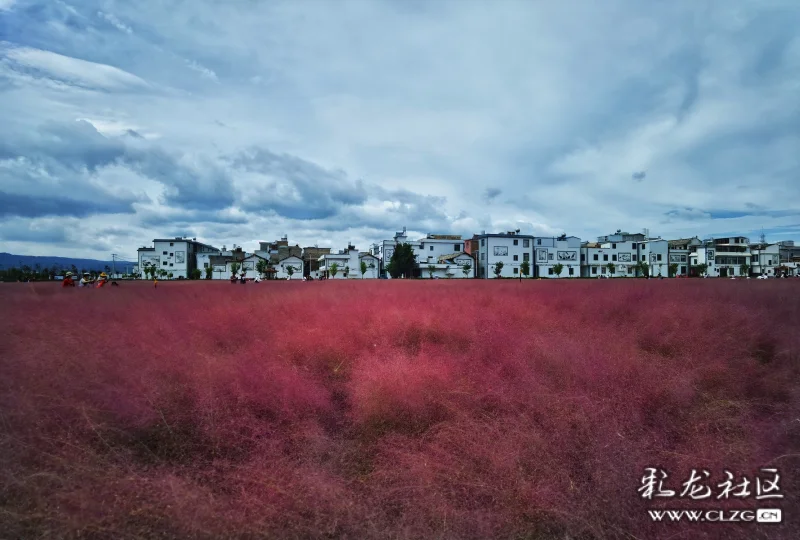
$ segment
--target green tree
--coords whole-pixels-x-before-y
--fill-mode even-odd
[[[332,277],[335,278],[337,274],[339,269],[339,265],[335,262],[329,265],[329,272]]]
[[[289,277],[289,279],[291,279],[295,271],[295,267],[290,265],[286,267],[286,271]]]
[[[409,277],[413,276],[416,265],[416,258],[411,245],[406,243],[396,245],[387,268],[392,278],[399,278],[403,276]]]
[[[363,279],[368,267],[366,262],[362,260],[360,263],[360,271]]]
[[[232,264],[231,262],[231,267],[232,277],[235,277],[238,273],[241,266],[238,262],[233,262]]]
[[[470,272],[471,268],[471,264],[467,263],[462,266],[462,272],[466,278]]]
[[[613,263],[609,262],[606,266],[608,269],[610,275],[614,275],[616,270],[616,266]]]
[[[268,261],[264,259],[259,259],[256,264],[256,269],[257,273],[262,277],[266,277],[265,276],[268,266]]]
[[[191,271],[191,279],[195,280],[199,280],[201,278],[202,272],[200,269],[196,268]]]
[[[213,268],[209,263],[209,266],[204,269],[205,273],[205,279],[207,280],[211,280],[213,275]]]
[[[649,265],[646,261],[641,261],[637,263],[637,270],[641,276],[642,277],[648,277],[649,275]]]
[[[528,260],[523,260],[520,266],[520,270],[521,274],[525,276],[526,278],[529,276],[530,272],[530,264]]]
[[[159,276],[163,279],[163,278],[167,277],[168,272],[164,269],[160,269],[158,272]]]
[[[429,274],[429,278],[433,279],[433,275],[436,269],[436,266],[432,264],[429,264],[427,268]]]
[[[670,263],[668,267],[668,273],[669,277],[675,277],[677,274],[678,269],[679,265],[676,263]]]
[[[350,269],[349,265],[346,265],[343,271],[343,274],[345,278],[348,278],[350,273]]]
[[[562,263],[557,263],[557,264],[553,266],[553,270],[556,276],[559,277],[563,271],[564,267]]]
[[[749,275],[749,270],[750,268],[748,264],[744,263],[745,264],[740,265],[740,275],[745,276]]]
[[[173,279],[174,275],[172,272],[169,272],[168,274],[168,278],[171,279]]]
[[[494,272],[497,278],[499,279],[501,275],[504,264],[502,261],[499,261],[495,264],[494,268]]]

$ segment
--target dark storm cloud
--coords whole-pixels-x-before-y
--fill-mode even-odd
[[[241,205],[243,209],[255,212],[273,212],[285,218],[315,220],[328,218],[337,214],[343,206],[363,204],[367,199],[367,191],[362,181],[351,181],[343,172],[326,170],[318,165],[295,156],[274,153],[266,149],[258,148],[242,153],[230,159],[231,166],[235,169],[253,174],[255,180],[247,184]]]
[[[501,193],[502,195],[502,190],[501,190],[497,188],[488,188],[485,190],[484,197],[485,199],[490,202],[495,200]]]
[[[645,179],[646,175],[646,171],[637,171],[639,172],[634,172],[632,175],[632,179],[636,180],[637,181],[641,181]]]
[[[96,214],[131,213],[135,211],[132,206],[133,201],[117,199],[110,197],[104,200],[91,201],[87,200],[80,200],[66,197],[16,194],[0,191],[0,216],[18,216],[25,217],[58,216],[86,217]]]

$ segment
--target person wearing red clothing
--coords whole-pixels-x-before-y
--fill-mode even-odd
[[[106,273],[102,272],[99,277],[96,283],[96,287],[99,288],[103,287],[108,281],[108,277]]]
[[[75,287],[75,283],[71,276],[73,276],[72,272],[66,272],[64,280],[62,282],[62,287]]]

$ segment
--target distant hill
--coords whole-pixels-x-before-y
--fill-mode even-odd
[[[88,271],[96,270],[100,271],[104,270],[106,266],[113,267],[112,261],[104,261],[92,259],[88,259],[46,256],[38,256],[16,255],[4,252],[0,254],[0,268],[4,269],[17,268],[21,268],[26,265],[32,268],[38,263],[42,269],[55,267],[69,269],[73,265],[80,270],[84,269]],[[133,264],[116,261],[117,269],[120,270],[126,266]]]

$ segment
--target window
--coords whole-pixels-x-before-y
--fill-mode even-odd
[[[597,274],[597,267],[592,267],[592,274]]]
[[[162,264],[164,266],[166,266],[168,264],[167,261],[163,261]]]
[[[481,254],[481,260],[485,260],[485,256],[486,254],[487,253],[483,252]]]
[[[606,254],[603,255],[603,260],[606,261],[608,261],[608,255]]]
[[[582,253],[581,256],[581,262],[585,262],[585,259],[586,255]]]
[[[616,249],[616,243],[612,243],[612,248],[615,249]]]
[[[169,263],[169,266],[172,267],[173,267],[173,263]]]
[[[553,275],[554,273],[553,269],[552,267],[548,267],[548,275]]]
[[[523,253],[523,261],[529,261],[530,254],[528,253]]]
[[[601,266],[601,273],[604,274],[605,274],[607,269],[604,265],[602,268]]]
[[[428,250],[432,251],[434,250],[434,246],[433,245],[429,246],[430,249]]]
[[[516,246],[518,245],[518,240],[516,239],[513,240],[513,245]]]
[[[574,270],[572,266],[571,265],[568,269],[568,273],[570,276],[574,274]]]
[[[598,254],[594,254],[593,256],[593,260],[597,261],[598,259],[599,261],[599,257]]]
[[[768,258],[767,265],[772,265],[772,261],[773,260],[769,259]]]
[[[459,244],[454,244],[454,248],[453,246],[454,252],[458,252],[462,251],[462,246]]]
[[[548,253],[548,260],[552,260],[554,259],[554,255],[552,253]]]
[[[174,244],[173,242],[170,242],[170,245],[171,247],[175,245]]]
[[[617,255],[615,254],[613,255],[612,256],[612,261],[617,261]]]
[[[163,255],[167,255],[169,253],[167,251],[163,251]]]
[[[513,261],[518,261],[519,259],[518,260],[518,255],[513,255]]]
[[[174,256],[174,253],[169,253],[169,256],[172,257]]]
[[[206,268],[208,268],[209,264],[210,263],[205,262],[204,264],[203,262],[203,267]]]
[[[528,239],[523,239],[523,247],[527,248],[528,247],[530,246],[530,240]]]
[[[541,239],[537,239],[537,241],[536,239],[537,245],[541,245]]]
[[[646,256],[644,255],[641,256],[641,261],[644,262],[646,261]]]
[[[660,261],[662,260],[662,254],[657,254],[657,260]]]
[[[513,268],[513,274],[518,274],[518,268]]]
[[[636,243],[632,243],[632,249],[635,250],[637,246]]]

